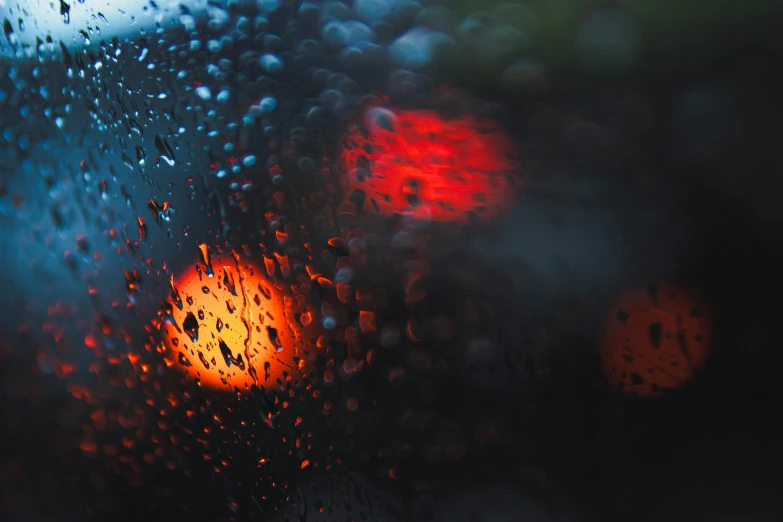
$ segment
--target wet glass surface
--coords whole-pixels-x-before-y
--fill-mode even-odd
[[[778,326],[783,219],[780,5],[771,1],[617,2],[356,0],[352,1],[200,0],[132,2],[128,0],[0,0],[0,397],[0,521],[427,521],[779,520]]]

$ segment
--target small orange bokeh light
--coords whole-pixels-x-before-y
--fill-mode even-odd
[[[712,325],[703,303],[692,293],[672,284],[662,284],[638,288],[620,295],[608,314],[599,347],[604,372],[609,380],[624,392],[644,396],[657,396],[668,390],[677,389],[689,382],[708,357],[712,332]]]

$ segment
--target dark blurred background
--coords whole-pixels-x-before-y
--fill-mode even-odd
[[[214,520],[383,521],[638,520],[773,521],[781,518],[778,326],[783,227],[783,122],[780,4],[775,2],[440,2],[366,0],[353,2],[229,1],[168,3],[62,2],[58,4],[0,1],[0,259],[0,521]],[[290,392],[221,393],[199,389],[161,362],[153,322],[170,291],[169,277],[197,259],[201,242],[309,257],[328,278],[335,275],[334,259],[320,253],[328,240],[353,227],[373,231],[367,247],[380,260],[353,282],[389,300],[382,331],[397,341],[361,340],[365,369],[352,375],[338,371],[350,351],[344,336],[322,350],[316,370],[339,375]],[[382,92],[398,107],[465,106],[497,119],[519,142],[523,188],[517,202],[500,221],[469,226],[355,220],[300,203],[329,186],[336,170],[339,138],[367,99]],[[653,398],[621,394],[606,381],[598,364],[597,343],[606,311],[615,296],[631,286],[672,279],[689,281],[712,305],[714,342],[705,367],[684,388]],[[423,260],[429,267],[424,305],[407,308],[400,287],[406,268]],[[302,227],[295,253],[271,240],[281,222]],[[400,229],[428,242],[428,248],[393,247]],[[275,207],[275,192],[290,203]],[[420,330],[406,336],[407,320]]]

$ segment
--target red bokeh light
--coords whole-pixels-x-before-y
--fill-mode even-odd
[[[433,111],[395,110],[375,106],[366,112],[363,121],[352,124],[340,143],[341,187],[349,197],[358,189],[365,194],[364,209],[385,217],[401,215],[441,222],[469,222],[471,213],[483,221],[489,221],[505,213],[513,201],[519,185],[518,177],[519,163],[514,142],[510,135],[493,121],[472,115],[445,117]]]

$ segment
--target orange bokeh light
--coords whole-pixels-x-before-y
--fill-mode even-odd
[[[374,106],[366,112],[364,120],[351,126],[340,143],[341,187],[349,197],[358,189],[365,195],[364,209],[385,217],[401,215],[444,222],[468,222],[470,213],[485,222],[502,215],[512,203],[519,185],[519,165],[516,148],[510,135],[492,121],[471,115],[449,118],[432,111],[394,110]]]
[[[709,353],[712,330],[711,322],[704,306],[695,295],[672,284],[663,284],[639,288],[622,294],[608,314],[599,347],[603,369],[609,381],[625,392],[643,396],[655,396],[681,387],[687,383],[704,363]]]
[[[240,257],[223,254],[213,257],[208,264],[198,263],[188,267],[180,277],[172,281],[170,316],[162,321],[163,344],[169,366],[175,366],[188,377],[209,388],[220,390],[247,390],[254,384],[267,387],[282,387],[288,382],[296,384],[302,377],[310,346],[315,347],[315,339],[301,323],[300,313],[295,300],[286,291],[286,285],[270,281],[256,264]]]

